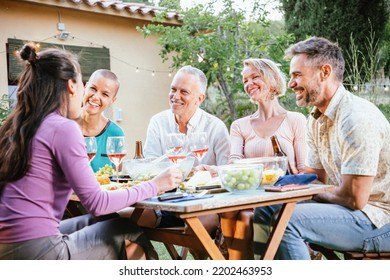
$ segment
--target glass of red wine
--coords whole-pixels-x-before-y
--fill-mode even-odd
[[[85,140],[88,157],[90,162],[93,160],[96,155],[97,151],[97,145],[96,138],[94,137],[84,137]]]
[[[116,171],[117,183],[119,183],[119,167],[120,165],[123,161],[127,153],[127,147],[126,140],[124,136],[117,136],[113,137],[108,137],[107,140],[106,147],[106,151],[107,155],[110,160],[115,166]]]
[[[194,157],[196,157],[199,161],[199,163],[208,151],[209,145],[208,136],[206,132],[195,132],[188,135],[188,145],[189,149]]]

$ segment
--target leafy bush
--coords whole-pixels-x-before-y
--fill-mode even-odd
[[[385,116],[390,123],[390,104],[379,104],[378,107]]]
[[[10,111],[9,100],[8,95],[5,94],[1,97],[0,102],[0,127],[9,114],[11,110]]]

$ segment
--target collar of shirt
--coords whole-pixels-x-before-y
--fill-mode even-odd
[[[196,112],[194,114],[189,121],[187,125],[188,131],[189,132],[194,130],[198,125],[200,123],[202,112],[200,108],[197,108]]]
[[[332,98],[324,114],[321,113],[317,107],[314,107],[312,111],[311,110],[311,115],[314,119],[319,120],[320,120],[324,117],[326,117],[332,121],[334,122],[336,116],[337,110],[341,100],[345,95],[347,91],[343,85],[341,85],[337,90],[333,97]]]
[[[197,127],[201,120],[202,115],[202,111],[199,107],[189,121],[187,125],[187,133],[195,130],[196,126]],[[175,128],[176,131],[179,132],[179,126],[176,121],[175,116],[171,111],[172,118]]]

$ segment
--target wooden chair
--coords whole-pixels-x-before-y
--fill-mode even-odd
[[[345,251],[337,251],[315,244],[309,244],[310,248],[321,253],[326,259],[331,260],[338,260],[343,259],[339,257],[341,256],[346,260],[389,260],[390,258],[390,252],[367,252]]]
[[[194,259],[199,260],[203,260],[209,258],[208,254],[203,245],[200,241],[196,239],[194,235],[187,228],[187,232],[185,227],[176,227],[164,228],[152,229],[143,227],[144,231],[150,240],[157,241],[163,243],[167,250],[170,256],[174,260],[185,260],[189,252],[192,254]],[[228,259],[227,248],[223,247],[222,241],[218,239],[220,233],[221,234],[221,228],[218,228],[216,234],[212,236],[214,240],[218,245],[220,249],[222,254]],[[181,246],[180,253],[175,246]],[[169,243],[166,241],[169,240]]]

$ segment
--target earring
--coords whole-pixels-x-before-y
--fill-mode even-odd
[[[274,93],[272,93],[270,99],[273,100],[275,96]]]

